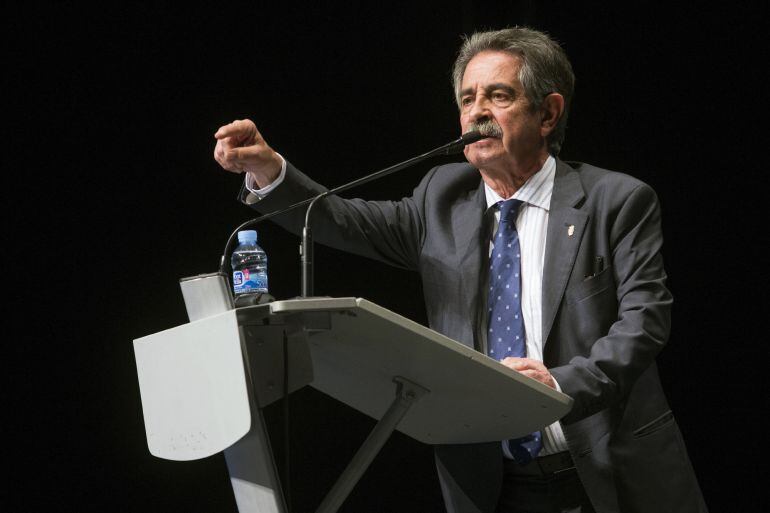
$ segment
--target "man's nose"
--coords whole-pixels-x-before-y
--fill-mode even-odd
[[[477,122],[486,119],[491,118],[491,113],[489,109],[489,103],[487,98],[483,95],[478,95],[473,103],[470,108],[468,113],[470,121]]]

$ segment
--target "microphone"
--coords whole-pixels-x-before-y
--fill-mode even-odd
[[[219,271],[224,273],[227,266],[227,257],[238,232],[247,227],[307,205],[301,248],[302,274],[302,297],[311,297],[313,293],[312,233],[309,227],[310,213],[316,202],[329,195],[334,195],[381,178],[433,157],[441,155],[449,155],[461,152],[465,146],[491,136],[491,134],[483,134],[479,131],[469,131],[457,139],[432,150],[402,162],[375,172],[312,197],[293,204],[287,207],[244,222],[234,230],[228,239],[220,261]]]
[[[461,153],[465,146],[476,142],[482,139],[493,136],[490,134],[484,134],[480,131],[469,131],[456,140],[448,144],[446,150],[446,155]]]

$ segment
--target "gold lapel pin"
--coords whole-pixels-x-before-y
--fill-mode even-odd
[[[567,233],[569,237],[572,237],[574,233],[575,226],[573,225],[569,225],[568,228]]]

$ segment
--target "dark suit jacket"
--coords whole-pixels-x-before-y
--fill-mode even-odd
[[[569,449],[588,495],[598,512],[702,512],[706,509],[680,433],[664,395],[653,360],[668,339],[672,298],[664,283],[666,278],[660,251],[662,243],[658,200],[650,187],[632,177],[583,164],[570,165],[558,160],[548,225],[543,282],[543,322],[544,362],[565,393],[575,399],[571,411],[561,420]],[[312,226],[317,241],[421,273],[430,328],[482,352],[485,347],[485,289],[489,238],[484,189],[478,171],[468,164],[451,164],[432,169],[409,197],[396,202],[352,200],[330,197],[314,206]],[[494,511],[502,481],[502,460],[500,443],[436,447],[436,462],[447,509],[457,513]],[[325,190],[288,164],[285,182],[253,206],[266,213]],[[304,222],[304,210],[280,217],[278,223],[297,233]],[[600,273],[594,274],[597,255],[606,263]],[[247,202],[254,197],[244,192],[242,199]]]

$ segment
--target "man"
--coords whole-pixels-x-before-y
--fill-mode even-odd
[[[562,420],[525,438],[499,443],[436,447],[436,463],[447,509],[452,512],[497,511],[697,512],[706,510],[680,434],[664,396],[653,360],[669,335],[671,299],[661,257],[660,213],[656,195],[647,185],[628,176],[583,164],[568,165],[556,158],[563,140],[575,76],[564,53],[547,35],[524,27],[475,34],[464,42],[454,66],[454,83],[463,133],[476,128],[490,137],[465,147],[468,163],[439,166],[428,173],[410,197],[397,202],[370,202],[327,197],[314,211],[316,239],[336,247],[421,272],[430,327],[574,398],[573,408]],[[247,172],[243,200],[267,212],[319,193],[323,188],[304,176],[269,147],[251,122],[243,119],[218,129],[215,159],[228,171]],[[279,221],[293,231],[302,226],[304,213],[296,212]]]

